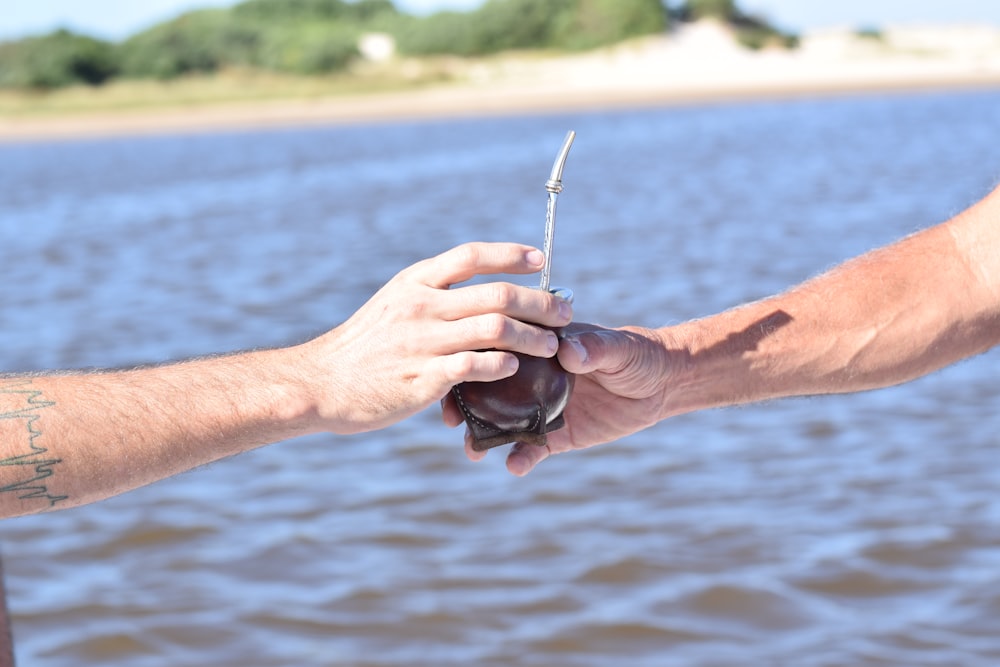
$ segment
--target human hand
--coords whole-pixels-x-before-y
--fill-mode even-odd
[[[665,398],[678,364],[678,355],[670,353],[660,331],[633,327],[609,329],[583,324],[573,324],[563,329],[564,338],[557,358],[566,370],[577,375],[574,391],[564,414],[566,423],[563,429],[548,433],[546,447],[516,443],[508,453],[507,468],[513,474],[523,476],[550,455],[610,442],[653,425],[665,416]],[[443,419],[450,427],[462,424],[462,415],[449,396],[443,403]],[[475,452],[471,446],[471,435],[466,432],[466,455],[474,461],[481,460],[488,452]]]
[[[345,434],[377,429],[402,420],[443,398],[455,384],[467,381],[493,381],[512,375],[519,365],[513,351],[540,357],[554,357],[559,346],[555,333],[542,327],[560,327],[572,320],[571,304],[536,289],[501,282],[448,289],[453,285],[484,274],[527,274],[539,271],[544,263],[543,254],[529,246],[507,243],[469,243],[410,266],[395,276],[347,321],[330,332],[302,346],[303,360],[315,380],[311,393],[321,428]]]

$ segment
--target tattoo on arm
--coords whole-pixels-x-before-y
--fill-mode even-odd
[[[33,387],[31,378],[0,379],[0,433],[7,442],[1,444],[12,454],[0,459],[0,493],[12,493],[22,500],[39,500],[47,502],[49,509],[69,497],[51,494],[47,480],[54,475],[55,465],[62,461],[48,454],[40,421],[43,412],[56,404],[44,398],[43,392]]]

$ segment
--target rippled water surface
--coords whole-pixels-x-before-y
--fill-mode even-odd
[[[0,523],[19,661],[30,666],[549,665],[956,665],[992,667],[1000,662],[1000,392],[996,351],[908,385],[865,395],[794,400],[683,416],[613,445],[550,459],[525,480],[509,477],[498,453],[475,465],[462,454],[460,430],[445,429],[434,409],[383,432],[354,437],[312,437],[258,450],[95,505]],[[1000,177],[1000,93],[868,97],[466,121],[0,146],[0,368],[11,370],[126,365],[305,340],[344,319],[397,270],[468,239],[542,241],[547,171],[567,129],[579,132],[565,172],[552,282],[574,288],[579,320],[658,325],[704,315],[783,289],[843,259],[949,217],[986,193]]]

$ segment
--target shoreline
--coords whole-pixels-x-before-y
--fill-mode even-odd
[[[951,50],[891,49],[884,43],[873,44],[842,31],[811,36],[799,50],[791,52],[748,52],[736,46],[723,26],[709,23],[692,27],[680,34],[660,35],[589,53],[542,58],[514,54],[500,58],[462,63],[455,71],[456,82],[406,91],[361,93],[266,101],[217,103],[132,110],[64,113],[51,116],[0,117],[0,145],[104,138],[360,124],[579,112],[765,100],[908,92],[1000,89],[1000,29],[996,30],[996,46],[962,51],[959,37],[984,28],[950,29]]]
[[[410,122],[631,109],[859,95],[957,91],[1000,90],[1000,74],[962,79],[928,77],[922,80],[835,82],[818,82],[814,85],[730,86],[704,87],[698,90],[573,91],[559,90],[506,95],[486,94],[471,88],[438,89],[418,92],[357,95],[310,100],[223,104],[160,110],[68,114],[47,119],[0,119],[0,145],[126,137],[227,132],[400,122]]]

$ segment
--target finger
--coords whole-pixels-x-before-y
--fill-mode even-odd
[[[587,372],[587,366],[589,359],[589,352],[578,336],[564,336],[560,342],[560,346],[557,356],[560,364],[567,372],[575,374],[583,374]]]
[[[606,330],[606,328],[599,325],[592,324],[581,322],[574,322],[563,328],[564,334],[571,335]]]
[[[453,386],[462,382],[491,382],[511,376],[518,370],[519,362],[515,355],[499,350],[490,350],[477,352],[460,352],[435,358],[430,363],[437,366],[429,371],[428,376],[437,378],[443,395]]]
[[[551,327],[563,327],[571,322],[573,314],[572,305],[567,301],[551,294],[535,289],[502,282],[495,282],[486,284],[472,285],[449,291],[442,295],[441,303],[438,307],[438,313],[443,319],[456,320],[471,316],[492,313],[501,313],[518,320]]]
[[[442,417],[443,422],[448,426],[453,428],[461,424],[464,420],[463,416],[454,398],[453,394],[449,391],[441,401]]]
[[[570,373],[581,374],[597,371],[608,371],[621,368],[633,360],[635,353],[634,342],[628,333],[594,327],[587,329],[581,328],[564,330],[558,354],[559,363]]]
[[[506,273],[511,274],[524,274],[538,272],[544,264],[544,257],[540,251],[530,246],[511,243],[487,243],[477,242],[460,245],[437,256],[415,264],[408,270],[411,276],[423,283],[436,288],[445,289],[454,284],[466,281],[477,275]]]
[[[555,355],[559,346],[559,338],[555,332],[498,314],[487,314],[464,319],[451,325],[453,330],[444,340],[455,350],[485,350],[494,349],[520,352],[528,355],[548,358]]]
[[[453,427],[463,423],[464,418],[453,396],[450,391],[441,401],[442,411],[442,417],[447,426]],[[486,456],[487,452],[485,451],[480,452],[473,449],[473,437],[468,427],[464,434],[464,448],[466,455],[471,461],[476,462],[480,461]]]
[[[464,446],[466,455],[471,461],[478,462],[484,459],[488,455],[488,450],[478,451],[473,448],[474,439],[470,430],[466,429]]]
[[[550,451],[547,447],[524,443],[516,443],[511,449],[507,456],[506,466],[509,472],[517,476],[522,477],[526,475],[539,463],[550,456]]]

